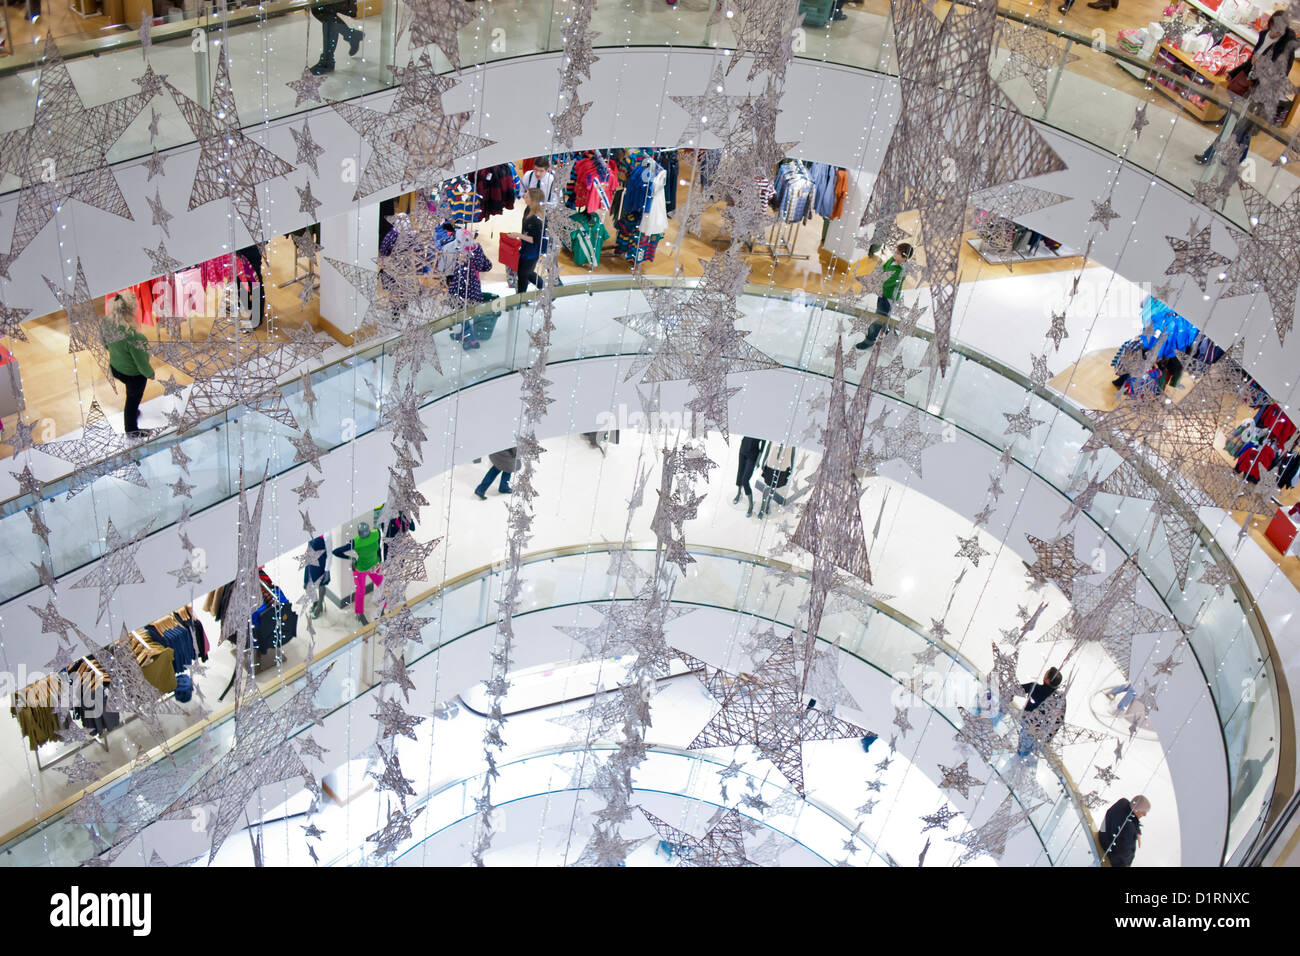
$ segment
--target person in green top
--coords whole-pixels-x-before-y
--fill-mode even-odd
[[[905,263],[911,259],[914,250],[910,243],[900,243],[895,250],[895,254],[885,261],[880,268],[886,274],[880,294],[877,298],[877,314],[886,317],[890,315],[893,301],[898,301],[905,277]],[[884,323],[876,321],[871,323],[865,339],[855,346],[859,349],[870,349],[884,327]]]
[[[155,374],[150,362],[147,349],[148,341],[136,326],[134,297],[128,293],[118,293],[113,300],[110,313],[101,323],[101,336],[108,353],[112,376],[125,385],[124,428],[129,438],[142,439],[149,437],[151,431],[139,429],[139,407],[149,379],[153,379]]]

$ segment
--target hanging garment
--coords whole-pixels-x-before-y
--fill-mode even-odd
[[[296,636],[297,615],[277,588],[277,596],[281,601],[274,607],[262,606],[252,629],[252,639],[257,652],[263,654],[288,642]]]
[[[576,208],[589,212],[609,211],[612,207],[614,192],[617,187],[617,179],[614,169],[602,158],[594,155],[578,162],[574,167],[575,183],[575,191],[574,196]]]
[[[849,192],[849,176],[847,170],[837,167],[834,189],[835,202],[832,211],[831,220],[841,219]]]
[[[459,262],[447,280],[448,293],[466,304],[477,303],[483,301],[480,274],[491,270],[492,264],[476,241],[470,250],[458,256]]]
[[[660,150],[655,153],[654,158],[664,170],[666,175],[665,186],[665,201],[666,213],[670,214],[675,211],[677,203],[677,193],[680,177],[680,168],[677,150]]]
[[[573,251],[573,257],[576,264],[594,266],[599,264],[602,247],[609,234],[599,215],[588,213],[576,213],[570,218],[576,225],[570,235]]]
[[[479,199],[471,184],[462,177],[443,184],[442,197],[446,215],[454,222],[460,224],[475,222],[483,219],[479,204]]]
[[[30,751],[36,751],[39,746],[47,742],[60,739],[58,722],[52,707],[26,704],[16,693],[10,713],[17,718],[22,735],[26,738]]]
[[[833,219],[836,196],[835,189],[838,169],[833,166],[822,163],[808,163],[807,168],[807,174],[815,188],[815,212],[820,216],[826,219]]]
[[[164,647],[160,653],[147,663],[141,666],[141,671],[145,679],[163,694],[171,693],[176,688],[176,675],[173,663],[173,650],[169,647]]]

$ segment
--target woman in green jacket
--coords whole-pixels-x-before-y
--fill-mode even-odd
[[[101,331],[104,344],[108,351],[112,375],[126,386],[124,425],[127,436],[136,439],[148,438],[151,432],[140,429],[138,423],[139,407],[149,379],[155,378],[147,350],[148,340],[138,330],[136,325],[134,296],[120,293],[115,296],[110,313],[102,322]]]

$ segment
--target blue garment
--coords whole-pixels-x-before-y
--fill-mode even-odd
[[[801,162],[795,160],[781,166],[776,176],[771,204],[777,210],[780,220],[784,222],[803,222],[810,218],[816,198],[816,188]]]
[[[653,159],[646,158],[631,169],[627,178],[621,207],[623,215],[630,212],[641,214],[650,212],[654,197],[654,182],[662,168]]]
[[[176,686],[174,692],[175,700],[181,703],[187,703],[191,700],[193,692],[193,683],[191,677],[186,673],[179,673],[176,677]]]
[[[838,171],[837,167],[822,163],[810,163],[807,167],[807,172],[816,190],[814,208],[817,214],[825,219],[829,219],[833,217],[836,200],[835,189]]]
[[[1160,300],[1147,295],[1142,304],[1142,317],[1145,325],[1149,325],[1159,332],[1166,333],[1166,339],[1156,359],[1167,358],[1180,351],[1186,351],[1191,347],[1200,331],[1185,318],[1174,311]],[[1143,347],[1149,347],[1145,341]]]

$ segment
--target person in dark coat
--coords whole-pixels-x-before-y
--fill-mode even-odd
[[[487,473],[474,492],[481,500],[486,500],[486,492],[495,478],[500,475],[499,493],[504,494],[510,494],[509,477],[517,468],[516,447],[492,453],[489,457],[491,466]]]
[[[1121,798],[1107,810],[1101,831],[1098,836],[1103,858],[1108,858],[1112,867],[1131,867],[1137,848],[1140,844],[1141,820],[1150,810],[1150,802],[1145,796],[1139,795],[1130,800]]]

